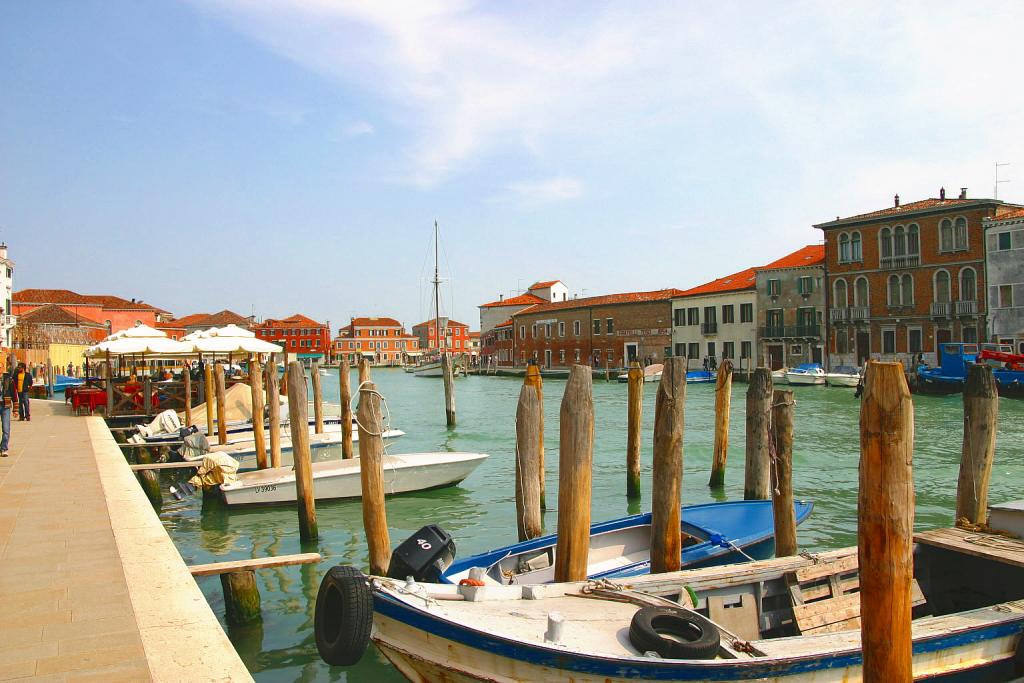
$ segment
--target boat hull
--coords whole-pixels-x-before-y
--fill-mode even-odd
[[[842,387],[856,387],[860,380],[859,376],[826,374],[826,381],[829,386]]]
[[[343,440],[340,431],[334,431],[321,434],[310,434],[309,441],[313,462],[335,460],[339,457],[336,449],[341,447]],[[231,442],[225,446],[213,446],[211,452],[225,453],[239,462],[239,471],[256,470],[257,464],[254,441]],[[292,452],[293,452],[290,436],[286,432],[282,434],[281,447],[281,466],[289,466],[293,464]],[[406,434],[400,430],[386,430],[381,437],[386,440],[397,438]],[[359,439],[358,430],[353,430],[352,443],[358,443]]]
[[[391,495],[433,489],[457,484],[467,477],[488,455],[477,453],[417,453],[384,457],[384,487],[386,495]],[[293,503],[297,500],[294,468],[282,467],[242,473],[234,483],[221,485],[222,494],[227,505],[268,505]],[[350,499],[361,497],[360,458],[312,463],[314,496],[316,500]]]
[[[822,385],[826,384],[826,379],[825,375],[808,374],[800,373],[791,373],[786,374],[787,384],[794,385]]]

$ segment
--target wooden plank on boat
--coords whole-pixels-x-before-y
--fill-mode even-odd
[[[195,461],[189,462],[174,462],[158,463],[138,464],[128,465],[132,471],[161,470],[159,469],[174,469],[197,468],[201,466],[202,461]]]
[[[797,570],[796,575],[798,583],[804,583],[830,576],[847,572],[858,569],[858,557],[855,553],[831,562],[816,564]]]
[[[917,533],[914,537],[915,542],[931,546],[993,560],[1024,568],[1024,541],[994,534],[974,532],[956,528],[944,528]]]
[[[190,566],[189,570],[192,576],[204,576],[217,575],[237,571],[242,571],[303,564],[317,563],[321,561],[322,557],[320,553],[303,553],[297,554],[213,563]]]
[[[802,634],[807,634],[859,628],[860,624],[860,593],[855,593],[810,603],[793,606],[794,616]]]

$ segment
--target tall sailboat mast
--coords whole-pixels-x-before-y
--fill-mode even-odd
[[[446,336],[442,334],[442,330],[440,322],[440,312],[439,289],[440,280],[439,275],[439,231],[437,219],[435,222],[435,272],[433,281],[434,287],[435,311],[435,327],[438,340],[438,344],[439,354],[443,356],[446,351]]]

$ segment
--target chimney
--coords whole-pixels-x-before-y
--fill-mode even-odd
[[[897,209],[900,205],[900,199],[898,193],[894,195],[894,205]]]
[[[939,199],[944,200],[946,197],[946,192],[944,187],[940,187]]]
[[[967,187],[961,187],[960,190],[960,194],[958,198],[961,199],[967,199]]]

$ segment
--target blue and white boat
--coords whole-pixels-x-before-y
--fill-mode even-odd
[[[686,384],[694,384],[715,383],[717,379],[717,373],[713,371],[703,370],[692,370],[687,372],[686,377]]]
[[[1024,372],[1012,365],[990,360],[986,361],[979,357],[979,350],[995,352],[996,356],[1012,356],[1012,346],[1003,344],[981,344],[952,342],[940,344],[939,367],[933,368],[923,365],[918,367],[911,389],[918,393],[937,395],[948,395],[962,392],[970,366],[980,362],[988,362],[993,365],[993,375],[1000,395],[1013,398],[1024,398]]]
[[[681,509],[682,552],[681,567],[697,567],[770,557],[774,550],[774,519],[771,501],[733,501],[685,506]],[[620,578],[647,574],[650,570],[651,513],[647,512],[592,525],[587,574],[592,578]],[[440,581],[447,583],[457,583],[468,576],[471,568],[482,568],[484,577],[498,583],[540,584],[554,581],[554,559],[557,535],[548,535],[456,560],[441,574]],[[797,524],[803,523],[813,510],[813,502],[798,501],[794,504]]]
[[[826,384],[826,374],[820,363],[805,363],[789,370],[785,374],[787,383],[793,385],[822,385]]]

